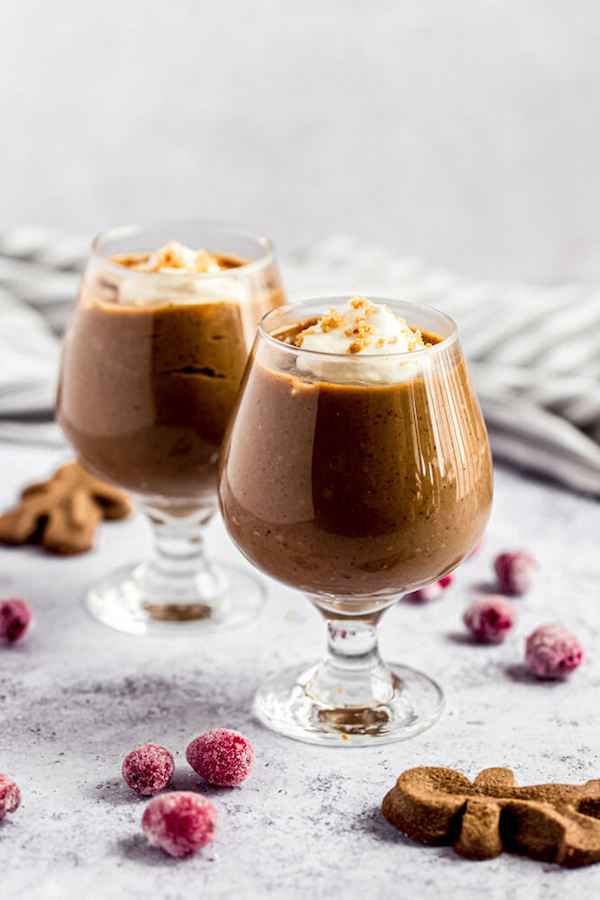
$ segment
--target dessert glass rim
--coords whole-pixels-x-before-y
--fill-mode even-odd
[[[348,302],[348,295],[310,298],[280,306],[265,313],[258,324],[258,334],[269,343],[296,355],[304,355],[314,358],[319,357],[333,359],[342,357],[356,363],[364,360],[383,361],[390,358],[398,359],[429,356],[447,349],[455,343],[458,337],[458,326],[450,316],[434,306],[391,298],[369,297],[370,302],[383,304],[400,303],[417,311],[426,311],[441,317],[450,327],[450,333],[431,346],[405,351],[393,351],[383,354],[361,352],[356,354],[315,350],[286,343],[273,335],[264,327],[268,320],[275,318],[288,311],[298,309],[304,306],[320,303],[333,305],[342,301]]]
[[[271,265],[275,259],[275,245],[266,235],[258,234],[247,228],[217,221],[186,219],[169,219],[165,220],[155,220],[142,224],[129,224],[111,227],[97,234],[91,243],[90,259],[98,262],[109,271],[123,275],[126,271],[128,277],[152,278],[158,275],[164,278],[179,279],[200,279],[214,280],[224,277],[235,278],[238,270],[245,274],[258,271]],[[255,241],[263,250],[262,255],[234,268],[224,269],[217,272],[148,272],[123,266],[116,262],[103,251],[103,244],[110,240],[128,237],[160,229],[175,231],[184,227],[200,227]]]

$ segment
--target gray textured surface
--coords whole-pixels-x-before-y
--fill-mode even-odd
[[[448,848],[429,849],[396,835],[379,814],[380,801],[402,769],[419,764],[447,764],[473,776],[486,765],[512,766],[522,784],[548,780],[579,782],[600,775],[598,691],[600,687],[600,627],[597,616],[600,508],[598,504],[500,470],[487,550],[460,570],[456,585],[442,602],[421,608],[400,604],[384,618],[380,633],[385,656],[417,665],[438,678],[447,692],[447,711],[435,728],[415,740],[374,750],[321,749],[282,739],[256,725],[248,713],[254,686],[265,674],[289,660],[316,657],[324,640],[317,614],[295,593],[271,583],[268,605],[255,625],[208,639],[142,640],[107,630],[88,618],[80,603],[85,584],[111,566],[137,558],[147,548],[147,533],[140,519],[105,526],[96,552],[75,559],[50,559],[33,550],[1,550],[0,595],[25,595],[37,612],[37,628],[22,646],[0,651],[0,768],[20,783],[23,806],[0,826],[0,892],[3,899],[105,898],[272,897],[475,898],[557,898],[595,895],[598,868],[569,871],[507,855],[487,863],[464,862]],[[175,787],[202,789],[218,807],[221,825],[214,844],[192,859],[175,861],[146,845],[139,826],[145,802],[132,795],[119,780],[120,761],[128,750],[149,738],[166,744],[176,755]],[[532,596],[518,601],[518,632],[499,648],[474,647],[462,640],[461,610],[489,575],[491,558],[498,549],[518,545],[527,546],[541,561],[542,580]],[[204,788],[185,763],[184,750],[190,737],[212,726],[232,726],[247,732],[257,748],[257,766],[245,785],[233,790]],[[541,622],[561,620],[578,634],[588,650],[588,663],[565,684],[543,684],[529,679],[520,668],[524,635]],[[58,457],[45,450],[0,445],[0,506],[12,501],[16,486],[47,470]],[[210,546],[222,556],[237,556],[217,522],[211,529]]]
[[[21,0],[4,4],[0,42],[0,117],[4,134],[0,149],[0,191],[4,223],[42,223],[87,233],[126,221],[178,216],[243,222],[271,234],[281,247],[334,231],[350,233],[470,274],[547,283],[600,280],[598,237],[600,120],[597,113],[600,84],[600,6],[596,0],[427,0],[305,0],[301,4],[271,0],[168,1],[132,0]]]

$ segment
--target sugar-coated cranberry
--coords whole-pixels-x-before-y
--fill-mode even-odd
[[[0,773],[0,822],[9,813],[16,811],[20,804],[20,790],[13,780],[6,775]]]
[[[174,762],[171,753],[164,747],[151,743],[147,743],[131,751],[125,758],[122,765],[122,777],[129,787],[141,795],[152,796],[158,793],[169,783],[174,771]]]
[[[20,641],[26,634],[33,620],[33,614],[29,606],[25,600],[18,598],[12,598],[0,602],[0,641],[10,644]]]
[[[142,820],[142,828],[150,844],[161,848],[172,856],[179,857],[193,853],[212,841],[216,833],[218,821],[217,811],[203,795],[189,791],[176,791],[160,795],[151,800],[145,810]]]
[[[499,595],[490,595],[474,602],[467,608],[463,616],[464,623],[476,640],[485,643],[501,643],[514,626],[516,617],[513,605],[507,598]]]
[[[404,599],[409,602],[418,603],[426,603],[440,599],[448,588],[450,587],[454,580],[454,575],[448,574],[437,581],[423,588],[405,595]]]
[[[494,568],[500,589],[504,592],[513,595],[523,595],[534,587],[538,579],[539,570],[537,562],[531,555],[524,551],[509,551],[499,554],[494,563]]]
[[[525,661],[529,669],[541,678],[556,679],[566,677],[581,664],[585,656],[583,648],[575,635],[562,625],[556,624],[547,624],[537,628],[526,640]]]
[[[187,760],[196,773],[209,782],[218,786],[235,786],[244,781],[253,767],[255,756],[254,748],[248,738],[236,731],[217,728],[195,738],[188,746],[186,752]]]

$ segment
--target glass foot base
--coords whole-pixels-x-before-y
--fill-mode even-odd
[[[444,704],[442,691],[437,683],[421,672],[402,665],[391,665],[386,668],[391,675],[392,693],[384,702],[364,706],[323,704],[309,693],[320,665],[298,665],[272,676],[259,688],[254,701],[254,712],[257,718],[270,729],[297,740],[321,745],[355,747],[374,746],[408,739],[428,729],[440,716]]]
[[[199,580],[195,594],[191,594],[188,583],[185,592],[171,591],[165,585],[147,586],[144,582],[144,566],[130,567],[112,573],[89,590],[85,603],[92,616],[104,624],[117,630],[137,635],[178,635],[240,626],[254,619],[263,607],[266,592],[261,582],[241,568],[225,563],[217,563],[211,570],[210,595]]]

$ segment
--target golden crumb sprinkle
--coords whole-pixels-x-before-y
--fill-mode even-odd
[[[432,345],[426,344],[419,329],[407,326],[409,333],[407,337],[408,349],[410,351],[421,349]],[[397,343],[398,338],[396,336],[387,343]]]
[[[354,338],[348,349],[350,353],[356,353],[362,351],[372,343],[373,326],[368,323],[365,318],[359,318],[357,317],[352,327],[345,329],[344,333],[347,337]]]
[[[325,316],[321,319],[320,326],[322,332],[327,332],[334,329],[341,328],[345,322],[344,317],[334,308],[330,308]]]
[[[305,339],[311,336],[311,340],[306,343],[309,349],[320,349],[324,346],[338,348],[337,352],[357,354],[372,347],[377,354],[386,353],[388,346],[392,353],[399,344],[401,350],[404,342],[408,351],[421,349],[426,346],[419,330],[409,327],[403,318],[394,315],[387,306],[373,303],[364,297],[353,295],[343,309],[330,308],[322,318],[312,322],[298,334],[293,342],[297,347],[305,346]],[[333,345],[330,339],[325,340],[325,345],[318,337],[329,332],[338,332],[333,337]],[[341,338],[349,339],[347,345]]]
[[[353,308],[357,310],[362,309],[366,309],[369,313],[372,308],[372,304],[368,299],[361,297],[357,295],[352,295],[350,300],[350,304]]]
[[[374,307],[372,303],[367,299],[354,294],[350,301],[350,305],[357,313],[352,327],[345,330],[344,334],[353,339],[347,350],[352,354],[358,353],[362,351],[372,344],[373,327],[369,324],[367,320],[372,314]]]
[[[315,325],[308,327],[301,332],[296,338],[294,342],[296,346],[301,347],[305,337],[312,334],[316,333]]]
[[[168,272],[198,274],[217,272],[243,265],[244,261],[209,253],[203,249],[195,250],[189,248],[176,241],[170,241],[151,254],[125,254],[114,257],[110,261],[141,272],[151,273]]]

